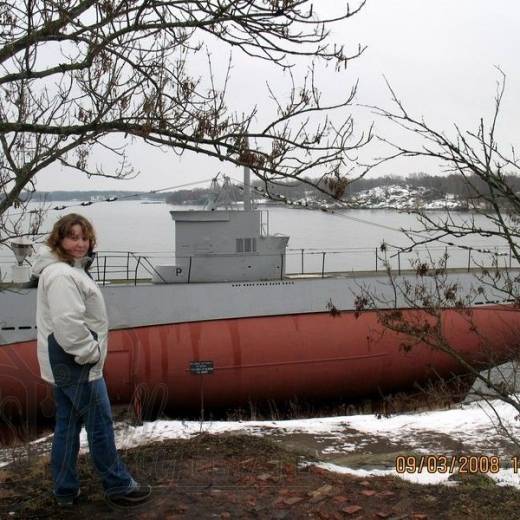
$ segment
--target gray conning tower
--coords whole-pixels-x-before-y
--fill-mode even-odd
[[[245,179],[244,210],[227,210],[169,211],[175,223],[175,265],[154,266],[157,271],[152,280],[156,283],[179,283],[269,280],[280,279],[284,277],[286,248],[289,237],[280,235],[269,236],[267,222],[262,221],[264,212],[250,209],[249,191],[247,179]]]

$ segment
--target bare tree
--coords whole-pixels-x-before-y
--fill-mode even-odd
[[[514,148],[504,151],[495,139],[507,77],[500,71],[492,117],[488,123],[482,117],[475,131],[465,131],[455,124],[452,136],[433,128],[422,118],[413,117],[389,85],[395,110],[376,108],[376,112],[405,131],[407,141],[417,145],[405,145],[382,139],[393,150],[380,161],[387,163],[399,158],[428,158],[437,161],[442,172],[457,175],[466,185],[468,211],[463,213],[454,211],[430,212],[418,208],[414,211],[419,222],[415,229],[404,230],[412,245],[400,249],[400,253],[438,242],[465,250],[468,255],[467,271],[473,271],[471,286],[458,283],[460,273],[449,270],[447,253],[440,258],[416,258],[412,260],[408,277],[401,276],[392,269],[387,255],[387,270],[392,298],[384,297],[370,290],[361,290],[358,300],[358,310],[368,308],[377,309],[380,322],[386,327],[403,335],[403,349],[410,350],[420,344],[455,358],[462,370],[480,382],[476,394],[489,401],[499,399],[513,406],[520,412],[520,401],[518,394],[516,362],[487,372],[482,370],[486,366],[505,362],[502,350],[502,357],[495,356],[497,341],[504,341],[504,333],[510,346],[507,358],[517,360],[520,353],[519,328],[511,324],[520,311],[520,271],[519,226],[520,194],[513,189],[520,167]],[[461,345],[456,345],[458,338],[449,335],[445,326],[448,318],[460,320],[480,345],[479,352],[483,357],[481,367],[461,354]],[[498,242],[509,249],[508,255],[471,246],[477,237]],[[497,414],[496,420],[504,432],[508,433]],[[498,327],[488,327],[493,319],[500,323]],[[487,316],[485,326],[479,321],[483,314]],[[485,304],[494,306],[486,311]]]
[[[57,163],[88,175],[124,178],[137,174],[127,160],[126,145],[136,139],[153,146],[170,148],[179,155],[185,152],[199,153],[237,165],[248,165],[264,182],[296,177],[309,182],[303,175],[314,172],[326,179],[337,192],[352,165],[348,154],[370,140],[371,130],[354,137],[354,122],[347,110],[355,95],[356,85],[350,87],[341,101],[329,104],[321,99],[312,64],[300,85],[295,79],[288,99],[279,99],[273,86],[268,86],[275,116],[269,121],[260,121],[255,105],[245,115],[228,108],[226,93],[231,67],[229,63],[220,87],[214,75],[215,63],[208,49],[213,45],[243,53],[253,60],[264,60],[287,70],[304,57],[317,63],[329,62],[339,69],[363,52],[361,45],[349,55],[329,39],[330,24],[351,18],[365,5],[361,0],[353,8],[341,1],[341,12],[333,17],[319,16],[310,0],[22,0],[0,1],[0,220],[0,243],[9,235],[6,212],[10,207],[23,205],[23,191],[34,192],[36,174]],[[118,166],[111,168],[94,162],[95,151],[101,148],[114,155]],[[196,75],[191,64],[204,57],[207,63],[205,75]],[[10,232],[17,232],[16,222],[11,222]]]
[[[505,75],[500,71],[501,76],[498,83],[493,113],[489,124],[481,117],[478,127],[475,131],[465,131],[455,124],[453,137],[431,127],[424,119],[415,117],[409,113],[390,86],[393,101],[397,110],[393,111],[377,108],[377,113],[400,127],[408,133],[418,138],[419,143],[417,147],[404,146],[382,139],[386,143],[391,146],[394,152],[380,161],[384,163],[399,158],[427,158],[435,160],[439,165],[440,173],[457,174],[466,185],[468,215],[464,217],[448,212],[440,218],[419,209],[415,212],[421,224],[420,228],[407,234],[413,245],[425,244],[449,238],[466,238],[474,236],[486,238],[493,237],[509,246],[515,260],[520,263],[520,253],[518,241],[520,234],[518,215],[520,208],[520,194],[512,188],[513,181],[520,173],[520,164],[513,147],[504,152],[495,138],[506,81]]]

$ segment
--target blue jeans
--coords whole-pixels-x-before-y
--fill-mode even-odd
[[[54,494],[59,497],[74,496],[78,493],[79,485],[76,468],[80,444],[79,440],[82,424],[85,424],[91,458],[101,478],[106,495],[126,494],[137,485],[120,459],[115,446],[111,409],[105,382],[102,378],[94,381],[63,386],[53,386],[56,406],[56,416],[55,431],[52,445],[51,464],[54,483]]]

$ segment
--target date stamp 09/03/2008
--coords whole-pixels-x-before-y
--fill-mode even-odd
[[[437,455],[399,456],[395,457],[395,469],[398,474],[410,473],[453,473],[456,471],[461,474],[493,473],[497,473],[502,469],[511,468],[515,474],[518,474],[520,469],[520,456],[513,456],[503,463],[498,456],[480,455]]]

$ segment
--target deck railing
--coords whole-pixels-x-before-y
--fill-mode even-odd
[[[303,249],[288,249],[286,262],[287,274],[314,274],[319,273],[324,276],[328,273],[341,272],[372,271],[378,272],[386,270],[387,266],[399,273],[403,270],[409,269],[413,260],[420,259],[429,263],[438,262],[447,254],[446,267],[470,270],[474,268],[491,267],[495,261],[502,267],[520,267],[512,255],[510,247],[506,245],[496,246],[485,245],[469,248],[454,246],[441,246],[419,247],[406,251],[387,245],[384,251],[380,248],[353,248],[338,250]]]
[[[383,272],[388,265],[396,273],[410,268],[413,260],[418,258],[429,263],[437,262],[443,255],[447,255],[447,267],[468,270],[481,267],[492,267],[494,262],[498,262],[500,267],[515,268],[519,267],[508,246],[491,246],[487,245],[467,249],[451,246],[431,246],[427,248],[419,248],[405,252],[389,246],[383,251],[379,248],[352,248],[335,250],[288,248],[285,255],[279,254],[282,275],[291,276],[303,275],[324,277],[339,273],[353,273],[363,271]],[[110,283],[138,283],[149,282],[152,276],[160,277],[154,266],[162,264],[175,264],[175,256],[173,252],[99,251],[91,267],[90,272],[94,279],[104,286]],[[0,255],[0,271],[3,281],[9,281],[10,267],[14,262],[14,256],[8,251],[2,251]],[[196,259],[201,259],[199,254],[197,257],[186,257],[181,259],[185,266],[196,266]],[[256,257],[259,253],[239,253]],[[226,255],[217,255],[233,257],[237,253]],[[216,256],[209,254],[205,257]]]

